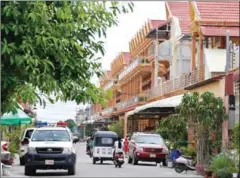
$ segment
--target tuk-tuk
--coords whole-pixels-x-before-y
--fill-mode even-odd
[[[93,164],[97,163],[95,162],[99,160],[102,165],[103,161],[108,160],[110,161],[113,160],[113,153],[114,149],[113,148],[114,144],[118,137],[118,136],[115,132],[107,131],[98,131],[94,134],[93,147]]]

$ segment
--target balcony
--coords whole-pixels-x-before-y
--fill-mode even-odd
[[[140,96],[135,96],[129,99],[130,100],[123,101],[117,104],[116,107],[117,111],[122,110],[135,105],[139,104],[141,102],[145,102],[147,99],[148,98],[142,95],[138,95]]]
[[[113,107],[110,107],[105,109],[101,112],[103,117],[104,116],[111,114],[114,110]]]
[[[165,40],[165,41],[159,44],[158,47],[158,55],[159,61],[170,61],[172,56],[172,45],[170,41],[169,40]],[[156,51],[156,44],[153,43],[155,42],[152,42],[148,50],[148,58],[150,61],[154,59],[155,59],[156,53],[155,55]]]
[[[138,58],[136,59],[127,66],[119,75],[119,81],[123,79],[129,74],[139,67],[144,67],[145,70],[147,65],[148,67],[149,65],[149,69],[150,71],[150,67],[151,67],[147,60],[143,58]]]
[[[158,84],[157,87],[155,87],[150,90],[149,91],[149,99],[153,99],[153,98],[165,95],[178,90],[180,89],[184,89],[187,86],[198,83],[199,82],[198,77],[198,71],[193,71],[193,72],[186,74],[184,74],[180,76],[174,77],[173,79],[169,80],[163,82]]]

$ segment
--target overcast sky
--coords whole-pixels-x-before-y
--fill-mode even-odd
[[[125,52],[129,52],[129,42],[136,33],[144,24],[148,19],[157,20],[162,20],[166,19],[165,14],[165,7],[164,2],[146,1],[139,1],[134,3],[134,12],[129,14],[123,14],[119,16],[119,22],[118,26],[110,28],[107,32],[107,37],[105,40],[105,55],[102,60],[103,69],[110,69],[110,65],[112,61],[121,51]],[[77,106],[76,102],[68,102],[66,103],[60,102],[53,104],[48,103],[45,109],[39,106],[37,108],[37,119],[40,120],[52,122],[61,121],[65,120],[70,118],[75,119],[76,112],[77,108],[83,107],[83,105]],[[95,82],[98,80],[94,77],[93,81]]]

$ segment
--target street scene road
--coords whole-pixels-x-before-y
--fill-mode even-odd
[[[194,172],[190,172],[178,174],[172,169],[164,167],[157,166],[153,163],[149,163],[141,162],[137,165],[128,164],[126,159],[126,161],[122,168],[115,168],[111,161],[107,161],[102,164],[98,163],[93,166],[92,161],[85,153],[86,143],[76,143],[77,151],[77,167],[75,176],[68,176],[70,177],[193,177],[203,177],[201,176],[197,176]],[[8,172],[8,175],[2,177],[29,177],[24,175],[24,166],[20,166],[18,160]],[[38,170],[36,176],[37,177],[43,177],[50,176],[48,177],[64,176],[68,177],[67,172],[63,170],[56,171],[52,170],[42,171],[44,170]]]

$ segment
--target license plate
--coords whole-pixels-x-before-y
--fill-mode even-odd
[[[123,161],[123,158],[118,158],[119,161]]]
[[[156,155],[154,154],[150,154],[150,158],[156,158]]]
[[[45,164],[48,165],[54,165],[54,160],[45,160]]]

